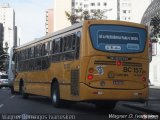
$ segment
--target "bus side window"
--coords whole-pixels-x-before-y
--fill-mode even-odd
[[[14,63],[15,64],[13,68],[12,66],[13,70],[14,75],[16,71],[17,73],[19,69],[18,68],[18,61],[19,63],[18,59],[19,53],[18,52],[14,54],[12,60]]]
[[[41,70],[42,65],[41,62],[41,58],[37,58],[36,61],[36,68],[37,66],[36,70]]]
[[[45,49],[45,44],[42,44],[41,51],[41,56],[45,56],[45,52],[46,54]]]
[[[46,48],[46,54],[49,55],[50,51],[50,42],[48,42],[44,45],[46,45],[45,50]]]
[[[59,38],[55,40],[55,53],[59,53],[60,51],[61,46],[60,45],[60,38]]]
[[[80,44],[81,34],[80,32],[77,32],[76,37],[76,50],[75,48],[76,52],[76,56],[75,56],[77,60],[79,57]]]
[[[38,45],[38,57],[40,57],[42,53],[40,52],[42,52],[41,49],[42,45],[40,45],[42,44]]]
[[[56,53],[55,52],[55,40],[53,40],[52,45],[52,54]]]
[[[64,46],[64,51],[67,51],[68,49],[68,37],[66,35],[64,38],[64,44],[63,42]]]
[[[41,45],[37,45],[36,47],[35,54],[36,57],[40,57],[41,55]]]
[[[75,44],[76,38],[76,34],[73,34],[72,37],[72,50],[75,50]]]
[[[50,47],[49,49],[50,45],[50,42],[48,42],[43,44],[44,47],[42,48],[43,54],[42,52],[42,56],[46,56],[44,57],[42,57],[41,60],[42,64],[41,62],[42,66],[42,70],[44,70],[48,68],[49,66],[49,60],[48,56],[45,55],[49,55],[49,53]]]
[[[31,50],[31,58],[34,58],[34,47],[32,47]]]

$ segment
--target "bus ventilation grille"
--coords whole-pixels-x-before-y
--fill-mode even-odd
[[[79,95],[79,70],[71,70],[71,94],[74,95]]]

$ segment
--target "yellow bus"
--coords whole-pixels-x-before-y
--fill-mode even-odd
[[[50,34],[14,49],[15,77],[13,87],[15,92],[20,92],[23,98],[27,98],[29,94],[32,94],[50,97],[54,106],[56,107],[60,107],[64,101],[81,101],[92,102],[98,107],[104,107],[113,108],[119,100],[136,101],[145,101],[148,96],[149,63],[148,37],[147,28],[143,25],[129,22],[106,20],[87,20],[64,29]]]

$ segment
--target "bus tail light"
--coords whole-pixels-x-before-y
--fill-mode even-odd
[[[116,61],[116,65],[118,66],[122,66],[122,62],[120,61]]]
[[[93,79],[93,75],[89,74],[88,76],[88,80],[92,80]]]

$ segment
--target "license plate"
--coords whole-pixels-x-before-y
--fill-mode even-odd
[[[120,80],[113,80],[113,85],[123,85],[124,83],[124,81]]]

